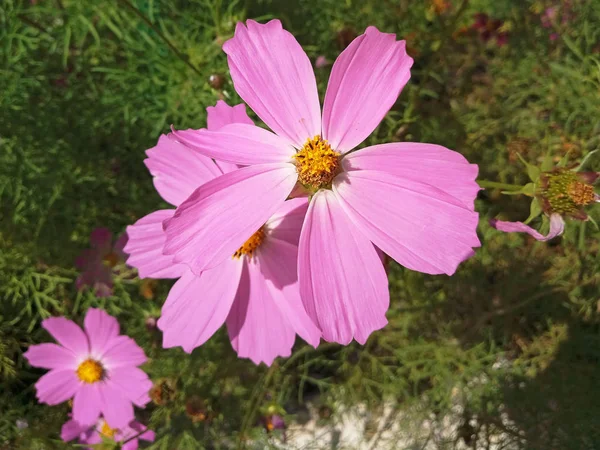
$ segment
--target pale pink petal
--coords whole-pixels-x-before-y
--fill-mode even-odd
[[[172,288],[162,309],[162,315],[158,322],[158,326],[163,332],[163,346],[167,348],[181,345],[185,351],[191,353],[193,349],[203,344],[223,325],[231,308],[237,290],[241,272],[241,260],[235,260],[231,257],[213,269],[204,271],[198,276],[194,275],[191,271],[187,271]]]
[[[112,233],[106,228],[100,227],[95,229],[91,232],[90,239],[90,243],[93,248],[97,249],[106,253],[110,252],[112,241]]]
[[[52,317],[42,321],[42,327],[46,329],[54,338],[61,345],[67,349],[72,351],[76,356],[89,354],[89,343],[86,335],[79,326],[78,326],[73,322],[63,317]]]
[[[110,369],[120,367],[137,366],[145,363],[147,359],[143,350],[135,341],[135,340],[123,334],[112,339],[106,344],[102,360],[106,367]]]
[[[299,255],[299,272],[300,293],[307,313],[322,331],[324,339],[346,345],[354,338],[363,345],[370,334],[386,325],[387,321],[385,314],[389,306],[389,294],[386,274],[374,246],[358,231],[342,209],[332,190],[320,190],[311,200],[300,238]]]
[[[320,108],[316,81],[310,60],[294,37],[283,29],[280,20],[272,20],[265,25],[248,19],[247,28],[241,23],[237,24],[234,37],[223,44],[223,49],[227,56],[231,75],[236,92],[274,132],[287,139],[288,143],[300,147],[309,139],[321,133]]]
[[[227,327],[232,346],[240,358],[249,358],[256,364],[263,362],[269,367],[277,356],[289,356],[295,340],[295,331],[282,314],[267,286],[264,276],[255,261],[252,259],[244,263],[238,291],[227,319]]]
[[[35,367],[50,369],[73,369],[77,367],[77,358],[73,352],[61,346],[51,343],[41,343],[43,344],[33,345],[22,355],[28,360],[29,364]]]
[[[207,128],[212,131],[217,130],[222,127],[234,123],[242,123],[250,125],[254,125],[254,122],[248,117],[245,104],[239,104],[232,107],[222,100],[219,100],[215,106],[207,107]]]
[[[42,376],[35,385],[37,392],[36,396],[41,403],[45,403],[51,405],[55,405],[64,402],[73,397],[79,388],[80,384],[74,369],[58,370],[54,369]]]
[[[90,354],[93,356],[98,357],[104,353],[107,345],[111,340],[119,335],[120,326],[117,320],[101,309],[91,308],[87,311],[84,321],[84,328],[90,344]]]
[[[381,171],[365,170],[357,170],[343,173],[333,181],[333,188],[340,201],[341,205],[357,228],[385,253],[407,268],[431,274],[453,274],[460,263],[474,254],[472,248],[480,245],[476,231],[479,215],[454,197],[432,186],[414,181],[402,179]]]
[[[107,377],[106,384],[120,391],[128,399],[137,406],[144,407],[150,400],[148,393],[152,387],[152,383],[147,374],[142,370],[136,367],[121,367],[110,370]]]
[[[73,419],[83,425],[91,426],[97,422],[102,408],[102,398],[100,392],[102,384],[98,383],[89,384],[87,383],[81,383],[81,386],[75,396],[73,402]]]
[[[549,233],[545,236],[522,222],[515,222],[501,221],[494,219],[490,220],[490,225],[500,231],[507,232],[525,232],[539,241],[547,241],[560,235],[564,232],[565,224],[564,220],[560,215],[555,213],[550,216],[550,226]]]
[[[246,167],[224,175],[198,188],[177,210],[173,218],[165,222],[167,238],[163,253],[175,255],[174,262],[185,262],[197,275],[204,270],[214,267],[232,256],[266,221],[269,217],[279,209],[292,189],[297,179],[297,174],[294,166],[290,164],[267,164]]]
[[[273,216],[271,216],[264,226],[270,237],[276,239],[285,241],[297,246],[298,244],[300,233],[308,207],[308,198],[295,198],[286,201]]]
[[[108,425],[112,428],[125,428],[134,418],[133,405],[119,389],[113,386],[104,383],[100,392],[102,399],[102,413]]]
[[[307,314],[301,299],[297,279],[298,246],[285,241],[275,239],[272,234],[269,234],[259,249],[255,261],[267,283],[267,288],[275,304],[279,309],[288,325],[303,339],[314,347],[318,346],[321,336],[321,332]],[[299,239],[301,224],[296,230],[297,242]]]
[[[146,151],[148,158],[143,161],[152,175],[155,188],[164,200],[176,206],[183,202],[197,187],[220,175],[220,172],[211,159],[192,151],[182,144],[162,134],[156,146]]]
[[[172,138],[205,156],[219,160],[241,165],[245,165],[290,162],[295,152],[294,148],[282,138],[272,132],[254,125],[240,124],[229,124],[215,131],[210,131],[205,129],[195,130],[191,129],[185,130],[173,130]]]
[[[345,152],[357,146],[370,135],[396,101],[400,92],[410,77],[410,71],[413,61],[406,53],[406,41],[397,41],[394,34],[381,33],[373,26],[367,28],[365,33],[354,40],[339,56],[333,66],[325,97],[323,112],[323,136],[335,150]]]
[[[342,165],[345,171],[358,170],[376,170],[386,172],[401,178],[431,185],[457,198],[470,209],[474,210],[474,201],[480,188],[475,180],[478,173],[478,166],[470,163],[460,154],[435,144],[407,143],[390,143],[365,148],[347,155],[342,161]]]
[[[79,437],[80,434],[86,431],[89,428],[80,424],[74,420],[69,420],[63,424],[61,428],[61,435],[60,433],[61,438],[65,443]]]
[[[140,219],[133,225],[127,227],[127,232],[129,239],[124,251],[129,254],[127,264],[138,269],[139,278],[179,278],[187,269],[186,265],[173,263],[173,255],[164,255],[162,251],[166,240],[166,235],[163,229],[163,221],[172,217],[176,210],[158,210]]]

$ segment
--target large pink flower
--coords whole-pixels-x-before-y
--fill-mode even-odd
[[[451,274],[480,244],[476,234],[478,215],[474,210],[474,199],[479,188],[475,181],[478,169],[459,154],[435,144],[395,143],[372,146],[350,153],[371,134],[394,103],[409,78],[413,60],[406,54],[404,42],[371,26],[342,52],[333,66],[321,114],[316,82],[309,59],[293,36],[283,29],[278,19],[263,25],[253,21],[237,25],[234,37],[223,45],[236,91],[274,132],[246,124],[232,124],[215,131],[191,130],[174,132],[175,138],[203,154],[221,160],[248,166],[205,184],[179,206],[173,218],[166,225],[167,240],[164,252],[174,255],[174,261],[187,263],[196,274],[216,266],[226,259],[282,205],[298,181],[313,194],[302,231],[299,250],[299,280],[302,299],[311,318],[319,325],[326,340],[347,343],[354,338],[363,344],[372,331],[385,326],[389,297],[386,274],[375,250],[375,245],[407,268],[431,274]]]
[[[42,325],[56,340],[60,345],[47,343],[31,346],[24,355],[32,366],[50,369],[36,384],[37,397],[40,402],[55,405],[73,398],[73,419],[84,426],[95,424],[101,413],[112,428],[122,428],[134,419],[133,405],[142,407],[150,400],[148,392],[152,384],[145,372],[137,367],[147,361],[144,352],[130,337],[119,334],[119,325],[116,319],[99,309],[90,308],[85,317],[83,330],[73,322],[62,317],[53,317],[43,321]]]
[[[280,204],[274,213],[254,229],[246,233],[241,243],[216,265],[196,274],[185,265],[174,263],[172,255],[163,255],[162,250],[166,238],[162,223],[172,217],[176,210],[160,210],[146,216],[127,229],[129,240],[125,250],[130,256],[127,263],[137,268],[141,277],[166,278],[179,278],[171,290],[163,307],[158,326],[163,332],[164,347],[182,346],[188,353],[208,339],[226,322],[232,345],[240,357],[248,357],[256,363],[265,362],[268,366],[276,356],[289,356],[297,333],[314,347],[319,344],[320,332],[306,314],[300,298],[297,280],[297,250],[301,227],[308,205],[307,198],[298,198]],[[146,164],[154,177],[154,185],[165,200],[178,207],[187,198],[193,199],[197,194],[197,188],[226,174],[233,176],[239,172],[237,166],[227,163],[215,162],[162,135],[156,147],[149,150]],[[208,129],[217,129],[229,123],[252,123],[246,114],[244,105],[230,107],[221,101],[214,107],[208,108]],[[220,245],[220,238],[211,240],[216,245]]]
[[[139,439],[151,442],[155,440],[155,433],[137,421],[132,421],[127,425],[119,429],[111,428],[104,419],[100,419],[92,426],[80,424],[74,420],[70,420],[63,424],[61,431],[61,439],[66,442],[77,439],[80,444],[87,445],[101,444],[104,439],[111,439],[121,444],[120,450],[137,450],[139,445],[138,440]],[[87,449],[93,450],[92,446]]]

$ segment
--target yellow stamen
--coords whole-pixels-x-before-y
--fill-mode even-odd
[[[274,426],[274,425],[270,419],[268,419],[266,426],[267,430],[269,431],[273,431],[275,427]]]
[[[326,140],[323,140],[320,135],[308,140],[302,148],[294,156],[299,181],[306,186],[316,189],[329,186],[338,171],[340,153],[333,150]]]
[[[102,428],[101,426],[100,434],[104,435],[104,436],[109,438],[113,438],[115,434],[118,430],[116,429],[110,428],[106,422],[107,421],[103,421]]]
[[[252,235],[238,250],[234,253],[233,258],[239,258],[244,255],[247,255],[248,257],[252,257],[253,253],[262,243],[265,237],[265,233],[263,227],[262,227]]]
[[[97,361],[91,359],[87,359],[78,366],[76,373],[80,380],[86,383],[94,383],[99,381],[103,378],[104,370],[101,364]]]
[[[568,186],[567,191],[570,197],[576,205],[581,206],[585,206],[590,204],[594,202],[595,198],[595,194],[593,186],[580,181],[574,181]]]

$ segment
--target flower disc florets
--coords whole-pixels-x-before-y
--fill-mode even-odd
[[[244,255],[247,255],[248,257],[252,257],[254,251],[261,245],[263,241],[265,236],[265,232],[262,226],[261,228],[252,235],[238,250],[234,253],[233,258],[239,258]]]
[[[82,381],[90,384],[95,383],[102,380],[104,373],[104,368],[99,362],[92,359],[87,359],[81,363],[78,367],[76,371],[78,378]]]
[[[555,169],[554,171],[543,173],[540,178],[540,186],[539,195],[541,199],[544,210],[548,213],[557,213],[561,215],[584,219],[588,216],[582,211],[582,208],[596,201],[596,195],[593,186],[577,173],[566,169]]]
[[[340,164],[339,159],[340,153],[333,150],[326,140],[317,135],[311,139],[307,140],[303,147],[293,156],[298,174],[298,180],[304,185],[316,189],[328,187],[339,170]]]

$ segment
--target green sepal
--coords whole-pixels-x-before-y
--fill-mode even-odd
[[[588,220],[595,226],[596,230],[600,231],[600,226],[599,228],[598,224],[594,218],[589,215],[588,216]]]
[[[525,220],[524,224],[528,224],[542,213],[542,209],[540,204],[537,198],[534,198],[531,203],[530,206],[530,213],[529,217]]]
[[[581,171],[585,165],[588,161],[591,156],[592,156],[599,151],[598,150],[599,149],[594,150],[585,155],[581,162],[574,170],[577,172],[577,171]]]
[[[546,172],[550,171],[554,167],[553,160],[553,159],[550,153],[547,153],[545,156],[543,161],[541,165],[541,170],[542,172]]]
[[[527,169],[527,173],[531,181],[535,182],[536,181],[537,181],[541,173],[540,168],[538,168],[538,167],[528,163],[518,152],[517,155],[521,162],[525,165]]]
[[[505,195],[524,195],[532,197],[535,195],[535,184],[533,183],[528,183],[520,189],[515,191],[500,191]]]
[[[569,159],[569,155],[570,151],[568,151],[560,160],[557,165],[557,167],[562,168],[566,167]]]

